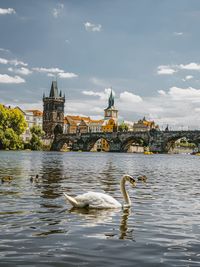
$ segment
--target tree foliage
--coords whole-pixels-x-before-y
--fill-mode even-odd
[[[27,127],[27,124],[23,114],[19,109],[13,108],[8,108],[0,104],[0,149],[9,149],[14,150],[23,148],[23,143],[22,139],[20,135],[24,132]]]
[[[118,129],[121,133],[122,132],[128,131],[128,125],[126,123],[122,122],[118,127]]]
[[[29,143],[29,148],[32,150],[41,150],[43,145],[42,140],[41,140],[45,133],[44,132],[40,126],[34,126],[30,129],[32,136]]]

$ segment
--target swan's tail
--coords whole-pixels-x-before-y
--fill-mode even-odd
[[[70,196],[65,193],[63,193],[66,198],[70,203],[73,207],[78,207],[78,203],[75,198],[74,198]]]

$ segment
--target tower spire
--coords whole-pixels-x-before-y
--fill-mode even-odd
[[[114,107],[114,98],[112,90],[112,86],[111,88],[110,97],[109,96],[108,104],[108,108]]]
[[[52,83],[49,97],[57,98],[58,96],[58,92],[57,81],[52,81]]]

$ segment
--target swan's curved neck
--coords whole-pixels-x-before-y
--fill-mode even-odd
[[[123,176],[121,180],[120,185],[121,192],[124,198],[125,205],[122,206],[129,207],[131,206],[131,201],[127,191],[126,190],[125,185],[127,178],[126,180],[126,176]]]

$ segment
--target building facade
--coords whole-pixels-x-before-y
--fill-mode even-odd
[[[102,126],[104,121],[102,120],[95,120],[91,119],[89,123],[89,131],[92,133],[98,132],[102,132]]]
[[[66,115],[64,121],[64,133],[69,134],[81,133],[85,133],[89,132],[89,127],[90,117],[78,116],[79,115],[73,116],[75,115]]]
[[[31,128],[34,126],[38,126],[42,128],[42,112],[39,110],[23,110],[19,107],[15,107],[15,109],[18,109],[23,115],[27,123],[27,127],[24,133],[21,135],[24,142],[28,142],[31,138]]]
[[[145,116],[144,118],[133,124],[133,131],[139,132],[140,130],[140,132],[149,131],[152,129],[154,129],[159,130],[159,126],[155,124],[155,122],[154,121],[150,121],[146,120]]]
[[[29,141],[31,138],[31,129],[33,126],[37,126],[41,127],[42,130],[42,112],[38,110],[25,110],[24,113],[25,118],[28,125],[28,126],[25,132],[22,136],[24,141]]]
[[[63,132],[64,122],[64,112],[65,96],[62,96],[62,92],[60,90],[60,93],[58,92],[57,81],[52,81],[52,83],[49,96],[47,97],[43,96],[43,129],[46,135],[46,137],[52,138],[54,136],[54,132],[55,130],[61,132]]]

